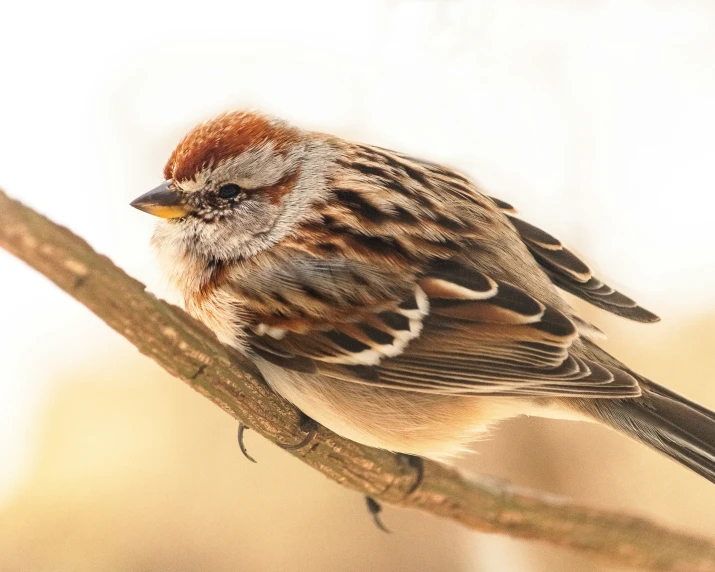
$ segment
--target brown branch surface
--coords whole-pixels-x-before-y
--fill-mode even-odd
[[[291,453],[336,482],[388,503],[417,509],[454,520],[476,531],[507,534],[516,538],[536,539],[577,550],[608,563],[648,570],[695,572],[715,572],[715,544],[706,539],[669,530],[642,518],[576,505],[566,499],[516,487],[483,475],[466,477],[455,470],[433,462],[425,462],[423,481],[415,492],[409,493],[417,474],[402,458],[388,452],[361,446],[320,427],[316,438],[307,446]],[[299,427],[299,412],[269,389],[254,366],[246,358],[220,344],[208,329],[179,309],[146,292],[144,285],[126,274],[109,259],[96,253],[83,239],[0,192],[0,245],[41,273],[88,308],[138,348],[143,353],[236,418],[275,443],[297,443],[304,437]]]

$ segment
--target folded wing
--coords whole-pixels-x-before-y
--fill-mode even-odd
[[[598,307],[620,316],[639,322],[659,322],[659,317],[640,306],[634,301],[598,279],[584,262],[569,250],[555,237],[515,216],[517,211],[510,204],[491,197],[495,203],[507,216],[529,250],[556,286]]]
[[[308,329],[303,321],[299,330],[288,320],[282,322],[274,317],[259,319],[249,340],[257,356],[282,367],[360,383],[411,391],[463,395],[606,397],[619,398],[640,395],[638,384],[629,374],[574,355],[570,350],[578,335],[576,327],[565,315],[506,282],[500,282],[455,260],[433,262],[416,285],[412,296],[346,314],[340,321],[322,322],[316,319]]]

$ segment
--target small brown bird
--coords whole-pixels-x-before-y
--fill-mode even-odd
[[[173,285],[182,293],[188,311],[212,329],[220,340],[251,357],[272,387],[311,418],[343,436],[364,444],[417,456],[444,458],[464,451],[497,421],[523,414],[598,421],[643,442],[715,482],[715,414],[642,377],[605,352],[595,343],[600,331],[579,318],[560,295],[557,287],[615,314],[643,323],[659,319],[595,277],[587,265],[549,234],[516,217],[511,205],[486,195],[466,177],[454,170],[392,151],[298,128],[252,111],[220,115],[190,131],[173,152],[164,170],[165,183],[134,201],[132,206],[162,218],[152,240]]]

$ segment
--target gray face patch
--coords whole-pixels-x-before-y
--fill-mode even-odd
[[[194,180],[177,183],[181,191],[194,195],[188,199],[196,205],[196,215],[179,220],[160,221],[154,236],[154,242],[159,249],[202,259],[228,260],[251,257],[274,244],[289,234],[302,222],[311,215],[313,205],[327,195],[327,173],[338,151],[327,142],[306,134],[306,141],[297,145],[286,154],[276,153],[271,142],[255,147],[210,169],[203,170]],[[296,175],[294,188],[276,203],[271,201],[268,192],[260,192],[292,175]],[[234,202],[218,200],[218,189],[229,182],[248,191]]]

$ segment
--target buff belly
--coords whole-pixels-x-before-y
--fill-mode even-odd
[[[530,399],[509,397],[505,398],[443,395],[382,388],[317,376],[309,376],[288,371],[259,359],[257,365],[272,388],[308,416],[341,436],[366,445],[403,453],[438,459],[443,459],[469,451],[470,444],[484,437],[493,423],[522,414],[528,414],[539,407]]]

